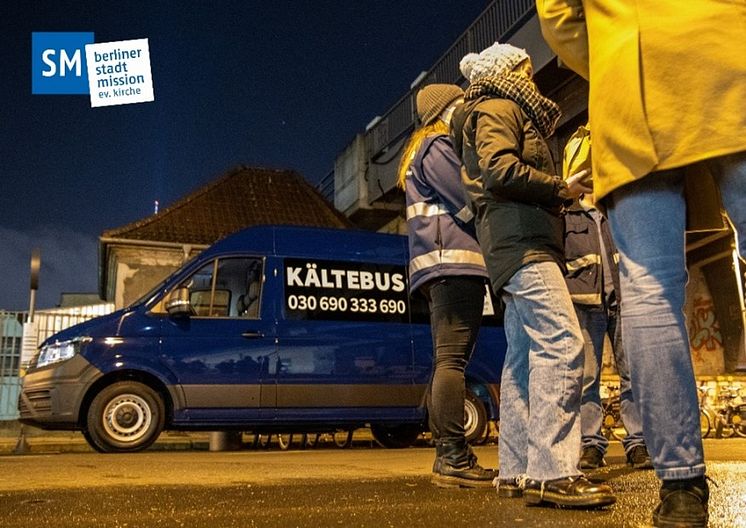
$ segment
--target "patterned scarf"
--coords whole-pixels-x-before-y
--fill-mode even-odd
[[[490,96],[504,98],[514,101],[529,117],[545,138],[552,135],[561,115],[561,110],[557,104],[540,94],[532,80],[521,74],[514,72],[510,72],[500,76],[486,77],[472,83],[465,92],[465,101],[473,100],[483,96]]]

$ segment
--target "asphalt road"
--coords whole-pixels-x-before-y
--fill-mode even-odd
[[[128,455],[107,455],[87,453],[11,456],[0,456],[0,527],[105,527],[321,527],[334,526],[417,527],[421,526],[566,527],[637,527],[650,525],[650,514],[657,501],[658,482],[651,471],[634,471],[624,466],[619,443],[613,443],[608,458],[610,465],[591,474],[591,479],[609,482],[617,492],[618,504],[605,510],[585,511],[524,506],[522,499],[498,499],[494,490],[437,489],[428,482],[434,450],[426,448],[394,450],[356,446],[350,449],[322,448],[304,451],[150,452]],[[746,527],[746,439],[706,440],[709,474],[719,486],[712,488],[710,527],[721,528]],[[483,465],[493,465],[496,459],[496,446],[477,447],[476,451]]]

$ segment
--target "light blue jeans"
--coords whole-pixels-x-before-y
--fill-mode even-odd
[[[622,442],[625,452],[629,453],[636,446],[644,445],[641,418],[633,397],[625,353],[622,345],[621,330],[616,313],[609,313],[605,306],[588,306],[575,304],[576,311],[585,340],[585,359],[583,383],[583,393],[581,401],[581,443],[583,448],[595,447],[605,454],[608,447],[608,439],[601,434],[603,415],[600,396],[600,379],[605,335],[609,336],[620,381],[620,413],[627,433]]]
[[[657,172],[620,188],[612,193],[608,209],[611,230],[620,255],[622,335],[627,353],[634,396],[642,416],[644,436],[658,477],[667,480],[688,479],[704,475],[705,469],[700,431],[698,400],[683,309],[687,276],[685,254],[686,207],[683,169]],[[742,256],[746,247],[746,152],[710,160],[708,164],[720,186],[723,204],[738,232],[739,244]]]
[[[580,427],[579,413],[583,370],[583,338],[562,271],[555,262],[540,262],[525,265],[511,277],[504,287],[503,296],[505,303],[504,327],[508,344],[501,383],[501,395],[499,452],[500,478],[508,479],[526,476],[532,479],[543,481],[579,475]]]

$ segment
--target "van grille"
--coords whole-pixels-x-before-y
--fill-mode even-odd
[[[30,416],[32,415],[32,409],[34,413],[45,413],[51,411],[51,395],[49,390],[35,390],[23,392],[19,400],[19,410],[21,417]],[[31,406],[30,410],[27,405]]]

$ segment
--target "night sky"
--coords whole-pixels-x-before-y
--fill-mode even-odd
[[[488,0],[459,2],[454,0],[266,1],[165,2],[99,1],[92,2],[22,1],[3,2],[0,12],[2,26],[0,140],[0,310],[28,309],[28,264],[33,246],[42,249],[42,268],[36,308],[54,307],[62,292],[97,292],[97,237],[105,230],[122,226],[152,214],[155,199],[164,208],[239,164],[298,170],[314,185],[332,170],[336,155],[377,115],[382,114],[403,95],[420,72],[429,69],[488,4]],[[31,33],[35,31],[95,32],[95,43],[149,38],[155,102],[93,108],[87,95],[31,95]]]

